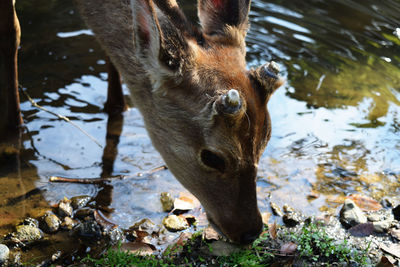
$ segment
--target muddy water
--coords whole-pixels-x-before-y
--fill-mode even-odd
[[[281,64],[287,83],[271,99],[268,105],[271,114],[273,126],[272,138],[261,160],[258,180],[259,203],[262,210],[269,210],[269,198],[280,206],[286,203],[307,214],[316,214],[324,210],[335,210],[344,195],[358,192],[380,200],[383,196],[396,197],[400,194],[400,39],[394,32],[400,25],[400,0],[372,1],[331,0],[293,1],[268,1],[254,0],[250,17],[252,27],[247,39],[249,68],[273,59]],[[161,171],[149,176],[118,180],[101,185],[53,184],[48,182],[49,176],[55,175],[82,178],[115,175],[135,175],[163,164],[163,160],[152,146],[138,111],[133,107],[120,118],[110,119],[101,111],[106,98],[106,79],[104,55],[91,34],[82,22],[70,1],[22,1],[17,2],[23,33],[20,54],[20,82],[39,104],[55,112],[67,116],[102,144],[101,148],[75,127],[33,107],[22,96],[22,108],[26,129],[22,137],[20,158],[11,157],[0,166],[0,235],[8,232],[17,221],[26,216],[38,216],[65,196],[88,195],[95,197],[97,205],[111,208],[110,219],[126,228],[146,216],[159,224],[164,215],[159,202],[159,192],[167,191],[175,195],[184,190],[168,171]],[[185,9],[192,18],[196,16],[192,1],[185,1]]]

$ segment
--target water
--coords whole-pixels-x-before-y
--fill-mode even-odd
[[[260,162],[258,195],[260,208],[268,212],[270,199],[280,205],[287,203],[306,214],[317,214],[323,211],[333,211],[347,194],[360,193],[380,200],[383,196],[396,197],[400,192],[400,40],[394,33],[400,26],[400,0],[371,1],[331,0],[293,1],[268,1],[254,0],[250,14],[251,28],[247,39],[249,68],[271,60],[279,62],[287,82],[271,99],[268,105],[273,123],[272,138]],[[98,205],[114,209],[109,218],[125,228],[145,217],[159,223],[165,215],[159,202],[159,194],[165,190],[175,195],[185,190],[168,171],[160,171],[150,176],[114,181],[109,184],[96,185],[56,184],[47,181],[53,175],[82,178],[112,175],[132,175],[163,165],[163,160],[152,146],[138,111],[134,107],[123,114],[123,118],[110,121],[102,110],[106,97],[106,73],[103,53],[69,1],[21,1],[17,3],[23,33],[20,51],[20,82],[39,104],[55,112],[67,116],[102,144],[103,149],[71,125],[35,108],[23,97],[21,106],[26,127],[22,140],[21,158],[3,163],[0,170],[0,235],[9,232],[17,221],[27,216],[38,216],[65,196],[90,195],[94,197]],[[190,17],[195,19],[194,1],[185,1],[184,6]]]

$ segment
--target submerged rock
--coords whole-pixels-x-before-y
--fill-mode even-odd
[[[45,232],[50,233],[54,233],[58,231],[60,227],[61,223],[61,221],[55,214],[48,212],[50,213],[47,213],[43,216],[42,221],[41,227]]]
[[[87,195],[83,195],[81,196],[76,196],[71,198],[71,205],[73,208],[74,209],[79,209],[85,207],[92,199],[92,197]]]
[[[85,207],[80,209],[75,212],[75,218],[81,219],[82,220],[86,218],[87,217],[94,218],[94,209],[87,207]]]
[[[349,228],[358,224],[367,222],[367,218],[366,216],[358,206],[352,200],[348,199],[346,199],[342,208],[340,212],[340,221],[345,227]]]
[[[184,218],[174,215],[169,215],[163,219],[163,223],[166,228],[170,231],[180,231],[188,228],[189,226],[187,222]]]
[[[30,242],[39,240],[43,238],[43,233],[38,227],[29,225],[19,225],[16,227],[16,231],[17,232],[13,233],[12,239],[18,242]]]
[[[0,244],[0,265],[1,265],[7,261],[9,257],[9,249],[6,245],[2,244]]]
[[[162,204],[163,210],[164,212],[168,212],[172,210],[174,207],[174,200],[170,194],[171,193],[166,192],[162,192],[160,198],[160,200]]]
[[[29,218],[25,218],[19,225],[26,225],[38,228],[39,227],[39,223],[38,220],[37,220],[33,218],[27,217]]]
[[[69,217],[65,217],[63,222],[62,222],[61,226],[63,229],[72,230],[72,228],[76,225],[77,225],[78,222]]]
[[[67,199],[69,198],[63,197],[65,198],[61,200],[58,205],[58,214],[63,217],[70,216],[68,217],[72,217],[73,213],[73,209],[71,205],[71,200]]]

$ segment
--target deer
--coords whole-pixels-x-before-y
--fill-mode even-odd
[[[197,0],[199,25],[189,21],[175,0],[74,0],[88,27],[92,30],[115,68],[113,81],[118,84],[114,75],[120,75],[130,91],[134,104],[143,116],[146,128],[154,146],[178,181],[200,201],[212,226],[232,242],[239,244],[251,244],[261,233],[263,225],[257,202],[256,185],[258,162],[271,136],[271,121],[267,106],[270,96],[285,82],[279,75],[278,65],[272,61],[250,70],[246,65],[246,48],[245,39],[249,26],[250,0]],[[108,97],[115,93],[109,90]]]

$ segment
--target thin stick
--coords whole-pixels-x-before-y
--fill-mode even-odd
[[[145,172],[140,172],[135,175],[131,176],[120,175],[116,176],[109,177],[91,178],[72,178],[56,176],[51,176],[49,179],[50,182],[66,183],[70,183],[91,184],[98,184],[111,181],[117,179],[126,179],[133,178],[142,177],[145,175],[149,175],[156,172],[168,169],[167,166],[163,165],[161,166],[160,166]]]
[[[72,121],[67,117],[56,113],[45,108],[36,103],[28,94],[23,88],[20,84],[19,86],[20,90],[25,96],[33,106],[54,116],[55,116],[60,119],[65,121],[65,122],[69,123],[75,127],[83,133],[99,146],[101,148],[103,148],[103,146],[93,137],[78,125]]]

